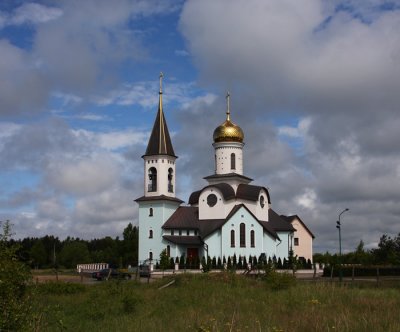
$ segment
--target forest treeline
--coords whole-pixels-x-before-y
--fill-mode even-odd
[[[138,228],[129,223],[124,230],[121,238],[118,237],[114,238],[107,236],[103,238],[87,240],[71,237],[61,240],[57,237],[50,235],[38,238],[30,237],[18,240],[10,239],[10,244],[16,244],[18,247],[17,255],[19,259],[33,268],[76,268],[76,264],[87,263],[97,263],[104,262],[116,267],[121,267],[136,266],[138,258]]]
[[[366,250],[364,247],[364,242],[361,240],[353,252],[344,253],[340,258],[338,254],[331,254],[327,252],[323,254],[319,253],[313,255],[314,262],[319,263],[323,263],[328,265],[349,264],[357,264],[366,266],[369,265],[385,265],[400,266],[400,233],[393,238],[385,234],[380,239],[377,248]]]
[[[87,240],[71,237],[61,240],[57,237],[50,235],[38,238],[31,237],[18,240],[10,240],[10,244],[17,244],[19,248],[17,254],[19,259],[33,268],[75,268],[77,264],[86,263],[108,263],[112,266],[121,267],[136,266],[138,261],[138,228],[129,223],[123,231],[122,238],[117,237],[113,238],[107,236],[103,238]],[[343,253],[340,259],[339,254],[323,253],[315,253],[312,260],[316,263],[323,263],[327,265],[350,264],[371,265],[391,265],[400,266],[400,233],[393,238],[385,234],[381,236],[377,248],[371,249],[365,249],[362,239],[353,252]]]

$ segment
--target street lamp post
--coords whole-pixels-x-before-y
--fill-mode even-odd
[[[343,276],[342,273],[342,254],[341,235],[341,215],[349,210],[350,209],[346,208],[339,214],[337,223],[336,228],[338,229],[339,235],[339,264],[340,268],[339,273],[339,279],[341,283],[342,281]]]

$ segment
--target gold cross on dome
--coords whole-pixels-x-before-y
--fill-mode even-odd
[[[227,120],[230,121],[230,94],[228,90],[226,95],[227,105],[227,110],[226,112],[227,116]]]

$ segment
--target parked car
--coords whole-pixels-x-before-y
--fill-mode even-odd
[[[142,277],[150,277],[151,272],[150,267],[150,265],[144,264],[140,265],[139,266],[139,276]]]
[[[98,280],[104,280],[113,278],[114,279],[123,279],[127,280],[131,279],[131,274],[126,272],[115,269],[103,269],[101,270],[93,273],[92,276],[92,277],[97,279]]]

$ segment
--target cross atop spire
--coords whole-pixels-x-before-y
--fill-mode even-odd
[[[228,90],[226,96],[227,104],[227,108],[226,112],[227,116],[227,121],[230,121],[230,94]]]
[[[161,71],[159,78],[160,81],[159,100],[158,110],[156,118],[146,151],[145,156],[154,155],[164,155],[175,156],[170,137],[163,110],[162,97],[162,79],[164,76]]]
[[[162,80],[164,76],[163,72],[160,72],[159,79],[159,84],[160,88],[159,89],[159,93],[162,94]]]

